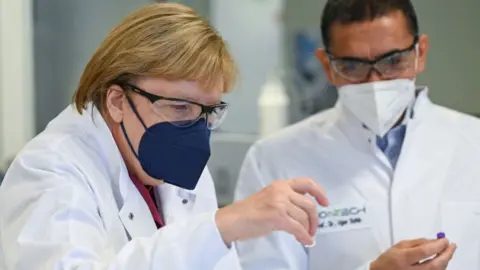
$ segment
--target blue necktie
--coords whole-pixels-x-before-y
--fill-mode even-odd
[[[406,125],[403,124],[395,127],[388,132],[383,138],[377,136],[377,145],[383,152],[386,156],[393,168],[395,169],[397,164],[398,158],[399,158],[404,139],[406,131]]]

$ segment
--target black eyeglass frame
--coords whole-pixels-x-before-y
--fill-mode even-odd
[[[383,74],[374,66],[378,63],[392,56],[397,54],[401,54],[413,51],[416,47],[419,41],[419,36],[415,34],[414,40],[410,46],[404,49],[400,50],[396,49],[379,56],[372,60],[363,58],[351,57],[335,57],[329,50],[325,50],[327,55],[330,63],[332,67],[336,66],[331,64],[335,62],[346,61],[350,61],[368,65],[370,66],[370,70],[367,75],[367,77],[374,71],[383,76]],[[341,73],[334,68],[335,72],[343,77]]]
[[[120,85],[123,88],[128,88],[132,91],[146,98],[153,104],[160,100],[164,100],[180,102],[184,102],[196,105],[201,107],[201,111],[198,117],[193,121],[192,125],[195,123],[205,114],[208,122],[208,118],[215,110],[219,108],[223,110],[228,110],[229,104],[221,100],[221,103],[213,105],[205,105],[197,102],[184,99],[177,98],[173,98],[161,96],[150,93],[132,84],[128,83],[124,83]],[[215,129],[216,127],[212,128]]]

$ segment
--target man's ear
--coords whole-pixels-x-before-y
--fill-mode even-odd
[[[419,37],[418,46],[418,62],[417,73],[421,73],[425,69],[429,47],[430,44],[429,39],[427,35],[422,35]]]
[[[327,79],[330,84],[334,85],[334,75],[329,63],[329,59],[326,50],[323,48],[318,48],[315,52],[315,54],[318,59],[321,63],[325,72]]]
[[[107,90],[106,99],[106,109],[108,112],[112,120],[117,123],[122,123],[125,107],[125,93],[123,89],[119,86],[114,84],[110,86]]]

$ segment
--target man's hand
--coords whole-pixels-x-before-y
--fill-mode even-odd
[[[250,197],[225,207],[219,210],[216,215],[217,226],[224,240],[228,245],[234,241],[241,240],[246,240],[266,235],[274,231],[280,230],[288,232],[295,236],[298,241],[305,245],[311,245],[316,232],[319,220],[316,205],[312,199],[308,198],[305,194],[313,196],[320,205],[327,206],[328,202],[325,196],[323,189],[311,179],[307,178],[299,178],[289,180],[277,181]]]
[[[456,244],[450,244],[447,239],[432,240],[422,239],[418,239],[414,240],[409,240],[400,242],[388,250],[370,265],[370,270],[445,270],[454,253],[456,248]],[[420,264],[419,262],[432,256],[437,256],[433,259]]]

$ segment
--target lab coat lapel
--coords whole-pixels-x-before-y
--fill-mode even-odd
[[[147,204],[131,180],[128,174],[127,168],[108,127],[99,111],[94,106],[90,104],[86,110],[90,113],[84,113],[83,118],[91,124],[91,128],[96,131],[95,136],[105,156],[105,163],[108,167],[110,176],[112,180],[112,187],[116,201],[120,209],[118,215],[125,229],[128,233],[130,239],[136,237],[144,237],[151,236],[156,230],[156,226]]]
[[[194,190],[188,190],[165,183],[166,184],[159,185],[156,189],[158,196],[161,200],[162,209],[165,223],[168,224],[186,219],[194,215],[202,213],[209,213],[218,207],[213,184],[209,170],[205,168]]]
[[[119,216],[130,237],[147,237],[153,235],[157,229],[147,204],[130,179],[127,174],[121,181],[123,187],[122,192],[125,196],[124,204],[119,213]],[[164,221],[166,225],[183,220],[191,216],[191,214],[198,210],[197,200],[197,196],[196,192],[187,190],[165,183],[155,187],[155,192],[161,206]]]
[[[82,116],[89,124],[92,123],[92,129],[96,130],[96,136],[103,151],[106,157],[105,161],[109,169],[112,180],[112,186],[115,198],[120,209],[118,215],[130,239],[137,237],[147,237],[153,235],[157,230],[156,226],[147,204],[129,177],[127,169],[108,127],[99,111],[94,106],[90,105],[87,109],[89,113]],[[185,219],[195,212],[204,212],[200,205],[195,203],[197,200],[197,190],[205,188],[204,184],[210,182],[201,180],[194,191],[190,191],[167,184],[163,184],[154,189],[160,201],[164,217],[165,224],[169,224],[175,221]],[[209,203],[201,203],[205,206],[212,207],[216,207],[216,202],[214,199],[211,206]],[[209,173],[204,173],[202,177],[210,177]]]
[[[394,184],[400,195],[402,190],[408,190],[419,185],[424,187],[428,186],[429,192],[433,194],[440,194],[451,163],[458,138],[454,134],[444,123],[438,113],[435,113],[436,108],[426,96],[426,91],[418,99],[415,109],[415,116],[408,125],[405,139],[400,158],[395,173]]]
[[[148,237],[152,235],[156,232],[157,228],[147,204],[131,180],[128,175],[122,175],[122,179],[120,179],[120,183],[123,188],[121,188],[121,192],[124,197],[124,202],[118,214],[121,220],[123,225],[128,233],[130,239],[137,237]]]
[[[194,211],[195,203],[197,199],[196,191],[190,191],[168,184],[161,184],[156,190],[156,191],[160,198],[163,212],[164,220],[166,224],[170,224],[188,218]]]

